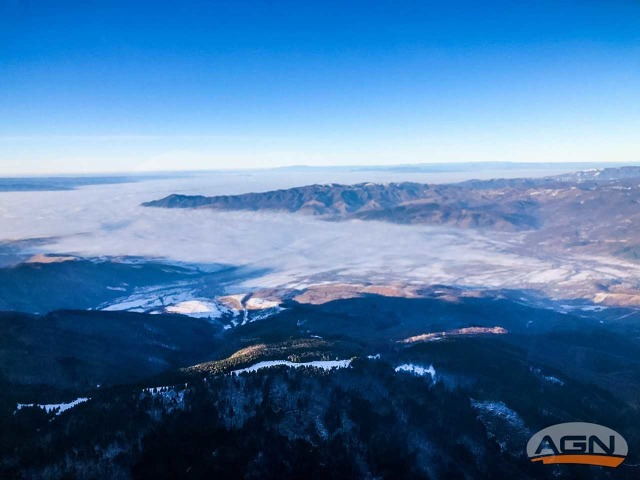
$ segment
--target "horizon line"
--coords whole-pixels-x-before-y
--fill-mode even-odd
[[[304,169],[364,170],[378,169],[383,170],[428,167],[437,167],[475,165],[516,166],[520,167],[543,168],[550,166],[601,166],[601,168],[616,168],[628,166],[640,166],[640,160],[635,162],[605,161],[553,161],[539,162],[501,161],[469,161],[439,162],[427,162],[388,164],[318,165],[296,164],[268,167],[252,167],[216,168],[206,169],[198,168],[190,169],[124,170],[68,171],[32,172],[0,173],[0,178],[31,178],[54,177],[129,176],[187,174],[192,174],[246,172],[256,171],[255,172]],[[439,173],[437,172],[423,172],[425,173]],[[440,172],[445,173],[447,169]]]

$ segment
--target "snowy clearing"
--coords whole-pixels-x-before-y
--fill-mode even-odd
[[[237,375],[244,372],[255,372],[261,369],[282,365],[294,368],[305,367],[311,367],[320,368],[325,370],[329,370],[349,367],[351,363],[351,360],[320,361],[316,361],[300,363],[296,363],[284,360],[276,360],[272,361],[264,361],[245,368],[232,371],[231,373]]]
[[[52,411],[56,411],[56,415],[60,415],[61,413],[74,407],[79,404],[90,400],[90,398],[79,398],[69,403],[53,404],[17,404],[17,410],[21,410],[22,408],[31,407],[43,408],[47,413],[51,413]]]
[[[432,364],[426,368],[418,365],[410,364],[404,364],[395,368],[395,372],[406,372],[411,373],[415,375],[422,376],[429,374],[434,381],[435,379],[436,372]]]

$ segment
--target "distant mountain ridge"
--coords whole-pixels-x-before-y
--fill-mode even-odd
[[[260,193],[206,197],[174,194],[161,199],[144,203],[146,207],[179,208],[209,208],[218,210],[281,211],[317,215],[330,220],[360,219],[409,224],[444,225],[467,228],[486,228],[502,231],[532,231],[554,226],[565,232],[572,218],[585,217],[583,222],[576,222],[577,228],[593,230],[601,222],[621,214],[629,220],[638,214],[640,167],[622,167],[620,168],[597,169],[550,177],[527,179],[474,180],[457,184],[385,183],[361,183],[353,185],[332,184],[312,185]],[[579,232],[572,232],[573,241],[590,240]],[[592,217],[596,213],[600,213],[595,223]]]
[[[558,187],[564,185],[577,183],[582,184],[590,182],[595,182],[599,184],[608,181],[626,181],[640,178],[640,166],[623,166],[625,167],[606,168],[602,169],[594,168],[563,174],[537,178],[521,178],[478,180],[471,180],[459,183],[458,185],[474,188],[497,188],[516,187],[539,188],[545,186],[549,186]]]
[[[200,196],[172,195],[158,201],[146,202],[143,206],[170,208],[210,208],[220,210],[268,210],[294,212],[316,215],[333,220],[354,218],[365,220],[380,220],[398,223],[420,223],[475,227],[489,227],[505,230],[531,229],[536,226],[536,219],[514,208],[497,209],[493,202],[480,199],[470,202],[464,199],[466,189],[453,185],[431,185],[405,182],[381,184],[371,183],[362,183],[354,185],[329,184],[304,186],[285,190],[237,195],[208,197]]]

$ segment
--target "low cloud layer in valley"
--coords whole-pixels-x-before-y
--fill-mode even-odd
[[[142,256],[203,265],[224,264],[249,267],[268,272],[257,278],[246,278],[238,288],[299,287],[323,281],[405,285],[430,285],[437,284],[497,288],[537,288],[559,298],[593,295],[592,285],[600,281],[624,281],[640,278],[640,267],[617,259],[580,257],[544,258],[522,247],[519,234],[462,230],[442,227],[410,226],[361,221],[329,222],[299,214],[144,208],[139,204],[174,192],[211,195],[282,188],[314,182],[313,175],[285,174],[248,175],[228,173],[110,185],[91,186],[69,191],[9,192],[0,194],[1,242],[14,242],[32,239],[43,239],[25,248],[27,254],[47,253],[68,254],[86,257],[109,256]],[[368,179],[380,181],[379,174],[361,172],[356,175],[332,174],[315,180],[353,182]],[[413,175],[410,180],[431,181],[427,176]],[[396,175],[391,180],[405,180],[406,175]]]

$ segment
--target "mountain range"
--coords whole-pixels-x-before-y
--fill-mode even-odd
[[[550,177],[519,179],[476,180],[455,184],[436,185],[413,183],[362,183],[353,185],[331,184],[317,184],[281,190],[236,195],[206,196],[173,194],[161,199],[142,203],[147,207],[212,209],[219,210],[274,211],[314,215],[326,220],[372,220],[406,224],[438,225],[506,232],[525,232],[531,244],[548,245],[555,250],[559,247],[598,253],[605,253],[637,260],[640,256],[640,167],[623,167],[619,168],[597,169]]]

